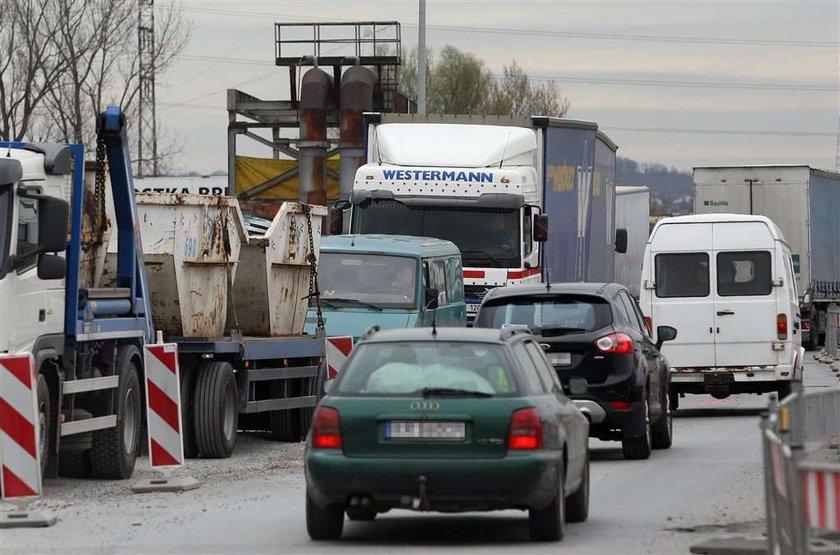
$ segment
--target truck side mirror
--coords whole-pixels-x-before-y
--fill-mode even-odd
[[[437,288],[426,288],[425,291],[424,305],[426,309],[434,310],[439,307],[438,297],[439,299],[439,292]]]
[[[340,208],[331,208],[329,211],[329,233],[332,235],[339,235],[343,233],[343,210]]]
[[[546,242],[548,239],[548,216],[544,214],[535,214],[533,218],[533,237],[535,242]]]
[[[65,200],[41,195],[38,199],[38,251],[51,253],[64,252],[67,247],[67,233],[68,227],[69,205]]]
[[[615,251],[620,254],[623,254],[627,252],[628,240],[628,234],[627,229],[623,228],[616,229],[615,246]]]
[[[38,278],[42,280],[52,280],[63,279],[66,275],[66,261],[64,257],[48,254],[41,254],[38,259],[37,272]]]

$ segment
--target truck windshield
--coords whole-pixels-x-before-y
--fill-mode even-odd
[[[11,218],[12,214],[11,207],[11,203],[12,197],[10,185],[0,185],[0,271],[2,271],[9,254],[9,246],[11,226]]]
[[[379,201],[370,203],[365,206],[358,205],[354,207],[354,233],[395,234],[432,237],[451,241],[461,250],[464,267],[493,267],[516,268],[521,266],[519,210],[488,208],[473,208],[407,205],[394,201]]]
[[[412,308],[416,306],[418,265],[416,259],[400,256],[327,252],[321,251],[318,274],[322,303],[333,308],[356,307],[373,309],[392,308]]]

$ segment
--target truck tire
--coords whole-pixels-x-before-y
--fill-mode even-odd
[[[93,433],[89,432],[81,434],[75,434],[61,438],[60,442],[57,467],[59,476],[70,478],[89,478],[91,474],[91,468],[89,456]],[[73,421],[85,420],[93,417],[90,413],[82,409],[73,409]]]
[[[270,432],[270,436],[274,441],[287,442],[299,442],[302,438],[301,409],[294,409],[292,410],[283,410],[271,411],[269,414]],[[298,396],[299,387],[295,383],[302,380],[287,380],[289,379],[273,383],[271,390],[274,398],[290,398]]]
[[[194,420],[196,444],[198,452],[203,458],[229,458],[235,448],[238,422],[238,400],[236,380],[232,365],[227,362],[209,362],[201,368],[196,379],[194,399]]]
[[[631,460],[644,460],[650,457],[652,446],[652,435],[649,414],[649,406],[647,401],[645,401],[645,417],[644,432],[640,437],[622,438],[622,451],[625,458]]]
[[[529,509],[529,536],[532,541],[548,542],[562,540],[564,536],[566,519],[565,510],[565,475],[562,467],[559,473],[557,493],[547,507],[537,509],[533,508]]]
[[[36,387],[37,395],[39,430],[40,435],[39,440],[40,471],[42,481],[46,475],[47,468],[51,451],[51,443],[52,433],[51,426],[53,421],[51,414],[50,393],[46,378],[43,374],[39,374],[37,378],[37,385]]]
[[[139,350],[134,345],[125,345],[120,347],[117,354],[116,369],[119,380],[116,405],[117,413],[117,424],[115,428],[94,431],[90,453],[90,463],[93,477],[107,479],[126,479],[131,477],[134,469],[141,437],[143,403],[138,371],[141,358]]]
[[[192,366],[186,366],[179,369],[180,373],[180,386],[181,418],[184,458],[195,458],[198,453],[196,442],[194,420],[194,406],[193,402],[196,379],[196,369]]]
[[[781,380],[776,382],[776,388],[778,396],[778,401],[781,401],[792,393],[792,385],[791,381],[787,380]]]
[[[319,377],[313,377],[301,380],[301,396],[312,396],[316,397],[316,405],[319,400],[318,396],[321,385]],[[306,438],[311,427],[315,406],[300,409],[299,423],[300,427],[300,438]]]

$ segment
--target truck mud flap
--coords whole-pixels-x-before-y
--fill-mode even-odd
[[[734,374],[730,372],[725,373],[709,373],[704,375],[704,390],[708,393],[728,393],[731,387],[735,382]]]

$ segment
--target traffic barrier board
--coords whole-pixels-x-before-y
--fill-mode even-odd
[[[802,474],[804,504],[806,519],[810,527],[825,530],[840,532],[840,470],[835,469],[834,471],[803,469]]]
[[[179,369],[177,343],[149,345],[144,346],[146,404],[150,461],[152,469],[177,468],[183,466],[184,460],[181,414]]]
[[[328,369],[328,376],[330,379],[335,377],[346,361],[352,351],[354,346],[354,342],[352,337],[328,337],[326,341],[326,358]]]
[[[40,496],[42,491],[40,471],[39,422],[37,411],[37,383],[32,354],[22,355],[0,355],[0,485],[3,500],[22,499]]]

